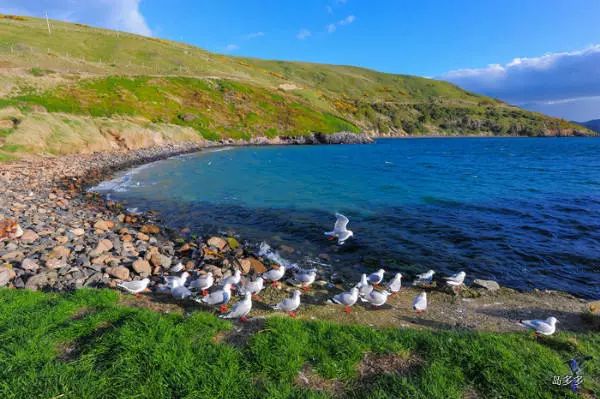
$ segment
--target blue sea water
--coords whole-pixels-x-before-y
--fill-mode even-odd
[[[358,272],[382,267],[403,271],[408,277],[431,268],[441,273],[467,272],[467,280],[477,278],[494,279],[507,286],[525,290],[534,288],[563,290],[587,298],[600,298],[600,140],[591,138],[437,138],[433,139],[382,139],[371,145],[295,146],[253,147],[212,150],[157,162],[126,174],[111,183],[101,185],[98,190],[141,210],[157,210],[167,223],[174,227],[188,227],[201,235],[227,231],[255,243],[266,242],[275,249],[284,248],[282,255],[298,262],[320,256],[338,270]],[[326,241],[322,233],[332,227],[336,210],[348,216],[356,238],[341,247]]]

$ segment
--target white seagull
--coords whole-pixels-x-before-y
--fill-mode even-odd
[[[294,277],[291,282],[295,285],[303,288],[303,290],[308,290],[311,284],[315,281],[316,277],[316,270],[302,270],[302,269],[294,273]]]
[[[277,282],[285,275],[286,269],[282,264],[278,268],[274,268],[262,274],[263,279],[266,281],[270,281],[272,286],[278,285],[277,284]]]
[[[434,270],[430,270],[425,273],[419,274],[418,274],[415,281],[413,281],[413,285],[430,285],[432,282],[435,272]]]
[[[183,285],[179,285],[179,286],[174,287],[171,289],[171,293],[174,298],[178,300],[182,300],[192,295],[192,293],[187,287]]]
[[[243,299],[235,304],[232,308],[230,312],[219,316],[219,317],[231,319],[232,318],[239,318],[242,322],[248,321],[246,317],[251,310],[252,306],[252,295],[250,292],[246,292]]]
[[[545,320],[520,320],[519,323],[522,326],[535,331],[535,336],[542,335],[551,336],[556,330],[556,323],[560,322],[554,317],[550,317]]]
[[[212,272],[208,272],[208,273],[204,275],[200,275],[197,279],[193,280],[189,283],[190,288],[199,290],[202,292],[202,296],[207,296],[207,291],[214,283],[214,278]]]
[[[370,284],[374,285],[378,285],[382,282],[384,277],[385,271],[384,269],[380,269],[376,272],[372,273],[368,276],[368,280]]]
[[[132,281],[122,282],[116,286],[118,286],[119,287],[130,293],[138,295],[146,289],[150,281],[149,278],[143,278],[145,279]]]
[[[332,298],[332,301],[337,304],[344,305],[344,312],[349,313],[351,312],[351,307],[357,302],[359,293],[359,288],[353,287],[349,291],[340,293],[336,295]]]
[[[185,285],[186,281],[189,276],[189,272],[185,272],[178,276],[167,276],[165,277],[166,285],[169,289],[170,290],[171,290],[176,287]]]
[[[454,291],[456,288],[460,288],[463,285],[466,275],[467,274],[463,271],[460,272],[455,274],[449,277],[444,277],[448,286],[451,286]]]
[[[427,296],[426,292],[422,292],[415,297],[413,301],[413,308],[417,313],[421,313],[426,311],[427,307]]]
[[[361,276],[361,280],[355,287],[359,289],[359,294],[362,298],[370,294],[373,289],[373,286],[369,284],[366,274],[362,274]]]
[[[300,296],[301,294],[299,290],[294,290],[292,296],[283,300],[277,304],[273,306],[273,310],[281,310],[288,313],[292,317],[296,317],[296,311],[300,305]]]
[[[353,237],[353,232],[347,229],[347,224],[349,223],[349,219],[345,216],[336,212],[336,220],[333,231],[323,233],[327,236],[332,240],[336,238],[338,239],[338,244],[343,245],[348,238]]]
[[[242,294],[246,294],[248,293],[252,295],[258,295],[262,290],[264,287],[264,279],[261,277],[257,277],[254,281],[248,280],[244,281],[241,291]]]
[[[235,286],[239,284],[241,279],[241,271],[239,270],[235,270],[234,274],[223,279],[222,283],[221,281],[221,285],[231,284],[229,285],[234,286]]]
[[[372,290],[370,294],[365,297],[366,301],[370,303],[373,307],[379,307],[385,304],[387,300],[387,297],[392,294],[388,291],[380,291]]]
[[[387,289],[393,294],[394,294],[400,291],[401,287],[401,281],[402,277],[403,277],[401,273],[396,273],[396,274],[393,279],[389,281],[387,285]]]
[[[222,288],[218,290],[213,292],[209,295],[201,298],[199,301],[208,305],[220,305],[220,312],[223,313],[228,310],[227,304],[231,298],[231,284],[225,284]]]

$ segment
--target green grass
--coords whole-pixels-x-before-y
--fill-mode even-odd
[[[144,309],[123,306],[118,303],[119,293],[107,290],[82,290],[69,294],[44,293],[1,289],[0,297],[0,398],[158,398],[163,397],[196,398],[328,397],[333,393],[296,385],[298,372],[308,365],[322,382],[334,381],[342,388],[336,392],[347,397],[402,398],[462,398],[467,391],[486,398],[548,398],[575,397],[566,389],[551,384],[553,375],[564,375],[569,371],[563,361],[578,353],[593,354],[597,361],[586,366],[585,388],[589,394],[600,394],[599,370],[600,336],[591,334],[569,335],[565,333],[537,342],[525,334],[501,334],[462,332],[435,332],[411,330],[377,330],[362,326],[342,326],[330,323],[300,321],[282,317],[269,318],[264,326],[243,344],[235,346],[213,338],[231,332],[232,324],[221,320],[206,312],[195,311],[188,315],[163,314]],[[381,373],[361,381],[357,369],[366,352],[378,356],[393,354],[402,359],[415,359],[414,366],[401,373]]]
[[[454,135],[485,134],[533,136],[567,132],[571,129],[585,130],[566,121],[519,109],[490,98],[469,93],[449,83],[411,76],[382,73],[358,67],[297,62],[271,61],[219,55],[186,44],[56,21],[52,21],[52,35],[48,34],[45,19],[0,17],[0,64],[27,68],[32,76],[15,79],[11,98],[0,99],[0,105],[20,105],[25,110],[40,104],[50,111],[111,117],[115,115],[142,116],[153,122],[173,123],[193,127],[205,138],[216,139],[223,137],[244,138],[260,135],[299,135],[315,132],[329,133],[342,130],[386,133]],[[194,115],[193,120],[181,119],[184,114]]]

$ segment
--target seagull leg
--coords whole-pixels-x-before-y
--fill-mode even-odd
[[[330,241],[334,240],[337,238],[334,236],[329,236],[326,238]]]
[[[224,304],[220,306],[219,311],[221,314],[226,312],[230,309],[229,308],[226,304]]]
[[[276,288],[278,288],[279,284],[279,282],[277,281],[272,281],[271,283],[271,287]]]
[[[352,311],[350,306],[345,306],[344,311],[347,314],[351,313],[351,311]]]
[[[297,315],[295,311],[291,311],[288,313],[290,317],[295,318],[296,318]]]
[[[243,316],[239,318],[240,322],[245,323],[249,321],[247,317],[245,316]]]
[[[308,285],[304,286],[303,285],[302,290],[305,292],[307,292],[312,288]]]
[[[141,298],[141,294],[140,293],[136,293],[135,296],[138,300],[139,299]]]
[[[201,294],[203,297],[208,295],[208,291],[207,289],[203,289],[201,292]]]
[[[253,300],[257,300],[262,301],[262,297],[257,294],[253,294],[252,297]]]

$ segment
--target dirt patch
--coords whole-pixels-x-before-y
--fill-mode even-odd
[[[95,309],[87,307],[83,307],[78,309],[71,315],[70,319],[74,321],[83,319],[87,316],[91,314],[95,313]]]
[[[222,331],[216,334],[213,338],[213,342],[228,344],[240,348],[247,346],[249,339],[254,335],[264,331],[265,327],[265,318],[254,318],[246,322],[238,322],[233,325],[231,330],[227,331]]]
[[[296,386],[306,389],[316,391],[323,392],[333,396],[338,397],[342,395],[344,391],[344,385],[341,381],[333,379],[326,379],[317,374],[309,364],[305,364],[296,377],[294,382]]]
[[[382,375],[407,375],[412,373],[423,364],[423,360],[415,355],[411,354],[375,354],[370,352],[365,354],[358,366],[359,379],[362,381],[367,381],[372,380]]]
[[[462,399],[478,399],[481,397],[477,391],[472,387],[468,387],[463,393]]]

